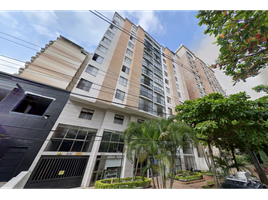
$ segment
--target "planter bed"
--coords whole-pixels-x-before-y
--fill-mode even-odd
[[[119,183],[119,178],[112,179],[108,179],[100,180],[95,182],[95,189],[138,189],[150,187],[151,183],[151,179],[147,178],[144,177],[144,181],[142,181],[142,178],[138,176],[136,177],[136,181],[132,181],[132,177],[125,178],[121,178]]]

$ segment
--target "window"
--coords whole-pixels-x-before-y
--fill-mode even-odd
[[[175,80],[178,81],[177,77],[175,75]]]
[[[120,17],[116,15],[115,16],[116,20],[121,21]]]
[[[172,110],[173,109],[169,108],[168,107],[169,115],[172,115]]]
[[[49,106],[53,99],[47,98],[44,97],[31,94],[26,94],[23,99],[23,100],[19,102],[13,110],[15,112],[17,112],[27,114],[37,115],[42,116],[45,112]]]
[[[92,147],[94,142],[95,136],[97,132],[97,129],[92,129],[83,127],[73,126],[69,125],[59,124],[55,131],[46,148],[45,151],[49,151],[72,152],[91,152]]]
[[[152,100],[153,98],[153,91],[141,85],[140,88],[140,95],[143,96],[144,96]]]
[[[196,76],[195,72],[193,72],[193,75]]]
[[[114,31],[118,30],[117,29],[112,23],[110,26],[110,30],[111,29]]]
[[[99,69],[98,69],[95,67],[91,65],[88,65],[87,69],[84,71],[94,76],[96,76],[98,72]]]
[[[168,84],[169,84],[169,82],[166,78],[165,80],[165,83]]]
[[[169,97],[167,97],[167,103],[170,103],[171,105],[171,98]]]
[[[167,70],[167,66],[165,65],[164,64],[164,69]]]
[[[128,54],[131,56],[133,55],[133,52],[131,50],[127,49],[126,52]]]
[[[99,45],[98,48],[98,50],[104,53],[105,54],[106,54],[108,49],[102,45]]]
[[[200,90],[199,92],[201,97],[203,97],[204,96],[202,92]]]
[[[130,42],[129,41],[128,46],[134,49],[134,45]]]
[[[200,85],[197,84],[198,89],[201,89]]]
[[[178,84],[176,84],[178,90],[179,89],[180,89]]]
[[[110,36],[112,39],[114,36],[114,35],[111,31],[107,30],[106,34]]]
[[[204,93],[207,94],[206,90],[205,89],[204,87],[203,89]]]
[[[195,77],[195,81],[198,83],[197,77],[196,79]]]
[[[127,57],[125,57],[124,60],[126,63],[131,64],[131,59],[130,59]]]
[[[81,78],[77,86],[77,88],[90,92],[89,91],[92,85],[92,82],[90,82],[86,80]]]
[[[102,40],[103,42],[109,45],[111,44],[111,40],[107,39],[109,38],[104,37]]]
[[[142,83],[152,88],[153,86],[153,81],[149,78],[147,76],[141,75],[141,83]]]
[[[133,42],[135,42],[135,38],[131,35],[130,36],[130,40]]]
[[[181,98],[181,95],[179,91],[178,94],[179,98]]]
[[[115,98],[119,99],[123,101],[124,100],[125,92],[122,91],[117,89],[116,91]]]
[[[79,118],[88,119],[86,120],[91,120],[94,112],[94,110],[86,109],[87,108],[82,108],[81,112],[80,113]]]
[[[123,125],[121,124],[123,124],[124,116],[119,115],[115,114],[114,121],[114,123],[119,124]]]
[[[169,93],[170,93],[170,89],[166,87],[166,92]]]
[[[122,85],[127,86],[127,84],[128,80],[125,78],[121,76],[119,78],[119,83]]]
[[[166,61],[167,60],[163,59],[163,62],[166,63]]]
[[[169,77],[168,76],[168,73],[166,72],[164,72],[165,76]]]
[[[112,152],[116,153],[123,152],[124,146],[124,140],[121,136],[121,133],[116,131],[106,131],[106,129],[103,133],[102,140],[100,145],[99,152]]]
[[[124,73],[129,74],[130,69],[124,65],[123,64],[122,69],[121,71],[126,72]]]
[[[153,103],[151,101],[141,98],[139,100],[139,110],[141,110],[151,113],[153,113]]]
[[[92,59],[93,60],[101,64],[104,58],[95,53]]]

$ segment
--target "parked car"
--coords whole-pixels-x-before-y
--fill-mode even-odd
[[[226,176],[226,181],[223,182],[220,186],[220,188],[225,189],[225,188],[228,189],[268,189],[268,186],[264,184],[261,183],[257,178],[251,177],[249,173],[247,172],[237,172],[237,174],[236,175],[232,175]]]

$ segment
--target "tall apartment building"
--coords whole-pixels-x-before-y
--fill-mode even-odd
[[[72,69],[73,83],[71,88],[61,82],[60,86],[71,91],[70,97],[59,118],[55,121],[52,129],[29,170],[31,175],[24,188],[58,188],[83,187],[94,185],[96,180],[114,177],[131,177],[136,163],[128,161],[124,152],[124,142],[120,135],[130,121],[142,122],[147,119],[157,117],[166,117],[175,114],[174,110],[176,106],[186,100],[200,97],[201,93],[208,94],[217,88],[209,88],[208,82],[204,81],[201,90],[196,83],[193,75],[188,71],[194,63],[199,72],[195,71],[197,76],[203,66],[210,81],[212,72],[199,58],[195,58],[193,54],[184,46],[174,52],[162,46],[140,27],[123,18],[116,12],[113,21],[104,34],[91,58],[79,56],[79,62],[83,63],[83,67]],[[195,148],[178,149],[176,163],[177,170],[194,168],[195,169],[207,169],[203,151]],[[47,59],[46,61],[37,65],[44,67],[49,66],[53,71],[46,70],[46,75],[58,69],[59,59]],[[64,64],[60,68],[64,74],[71,68],[64,69]],[[68,40],[61,41],[61,45],[65,46]],[[69,59],[73,60],[78,59],[75,55]],[[50,47],[53,54],[53,43]],[[25,70],[19,76],[24,76]],[[121,32],[121,26],[125,32]],[[78,69],[79,73],[74,72]],[[38,62],[39,58],[34,61]]]
[[[187,68],[182,68],[184,78],[185,78],[187,90],[189,95],[190,100],[193,100],[204,96],[213,92],[218,92],[223,94],[226,95],[220,84],[214,74],[214,71],[204,63],[201,59],[197,57],[187,48],[183,45],[182,45],[176,50],[176,54],[180,57],[180,62]]]

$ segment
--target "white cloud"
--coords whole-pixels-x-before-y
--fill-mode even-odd
[[[37,32],[42,35],[45,35],[49,37],[55,38],[60,35],[59,34],[57,31],[52,31],[47,28],[47,27],[35,24],[33,25],[32,25]]]
[[[252,77],[245,80],[248,82],[245,82],[241,81],[234,86],[233,85],[234,81],[233,83],[231,76],[226,76],[223,72],[223,70],[219,70],[218,68],[213,71],[215,71],[215,75],[218,79],[221,85],[224,89],[226,89],[229,94],[233,94],[237,93],[241,91],[246,91],[248,95],[249,95],[254,99],[258,98],[264,95],[264,93],[257,93],[251,89],[251,88],[256,86],[260,84],[267,84],[268,86],[268,78],[267,80],[268,73],[268,69],[266,69],[262,70],[261,74],[255,77]],[[216,41],[216,38],[207,35],[204,39],[202,39],[200,43],[196,45],[193,49],[193,53],[202,60],[206,63],[210,65],[214,63],[218,56],[220,52],[219,53],[220,46],[215,45],[217,44],[211,44]]]
[[[56,24],[58,20],[58,18],[55,12],[56,11],[23,11],[23,12],[30,22],[41,25],[48,26],[52,26]]]
[[[7,26],[11,27],[12,28],[16,28],[18,25],[19,24],[17,20],[12,17],[11,16],[11,15],[6,12],[8,11],[0,11],[0,22]]]

